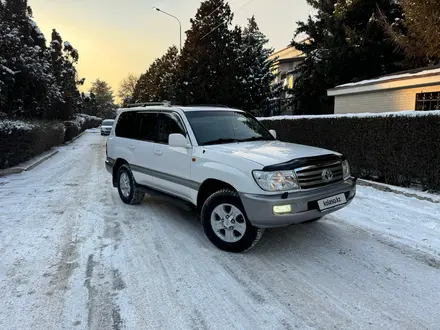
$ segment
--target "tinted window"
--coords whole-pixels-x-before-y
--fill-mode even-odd
[[[168,138],[170,134],[180,133],[181,134],[186,135],[183,125],[177,115],[172,113],[160,113],[158,116],[159,120],[158,131],[158,142],[168,144]]]
[[[223,143],[238,142],[261,140],[273,140],[275,139],[261,123],[245,112],[227,111],[193,111],[186,114],[199,145],[203,145]]]
[[[112,126],[114,122],[114,120],[104,120],[102,123],[103,126]]]
[[[137,138],[139,127],[139,123],[137,120],[137,113],[132,111],[128,112],[125,112],[121,114],[118,120],[115,131],[116,136],[126,138],[130,138],[134,139]]]
[[[153,142],[157,141],[157,129],[156,131],[157,123],[157,113],[138,113],[138,121],[140,122],[140,126],[139,139],[147,141],[151,141]]]

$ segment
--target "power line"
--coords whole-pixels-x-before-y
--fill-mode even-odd
[[[219,28],[221,25],[226,24],[230,21],[228,19],[228,21],[220,23],[209,32],[203,36],[202,37],[200,40],[200,41],[202,40]],[[237,11],[239,11],[246,7],[247,6],[255,0],[251,0],[249,1],[238,9]],[[218,10],[219,7],[213,11],[208,17],[217,10]]]
[[[222,3],[221,5],[220,5],[210,13],[210,14],[205,17],[205,18],[209,18],[212,14],[219,10],[223,5]],[[230,4],[231,3],[236,2],[239,0],[234,0],[230,2],[226,2],[226,4]]]

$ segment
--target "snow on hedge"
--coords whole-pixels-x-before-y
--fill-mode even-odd
[[[86,120],[97,120],[102,121],[102,118],[99,117],[86,114],[79,113],[81,114],[77,114],[76,116],[84,118]]]
[[[66,123],[70,123],[74,125],[80,130],[87,121],[101,121],[102,119],[98,117],[80,113],[75,115],[74,119],[73,119],[66,121]]]
[[[260,117],[256,119],[261,120],[285,120],[308,119],[321,119],[344,118],[361,118],[384,117],[402,117],[406,116],[410,117],[433,116],[440,116],[440,110],[424,111],[416,111],[410,110],[408,111],[393,112],[375,113],[352,113],[344,114],[322,115],[302,115],[294,116],[290,115],[269,117]]]
[[[18,130],[27,131],[31,130],[35,128],[35,125],[18,120],[1,120],[0,123],[0,131],[8,131],[10,135],[11,134],[13,130]]]

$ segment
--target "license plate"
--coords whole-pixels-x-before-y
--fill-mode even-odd
[[[323,210],[334,207],[340,205],[344,204],[347,202],[346,199],[345,194],[340,194],[338,195],[337,195],[320,200],[318,202],[319,209],[322,211]]]

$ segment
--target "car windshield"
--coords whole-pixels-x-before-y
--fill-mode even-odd
[[[193,111],[185,113],[194,133],[199,145],[205,145],[226,143],[252,141],[265,140],[275,140],[269,132],[263,125],[247,113],[239,111]]]
[[[112,126],[114,122],[114,120],[105,120],[102,122],[102,126]]]

